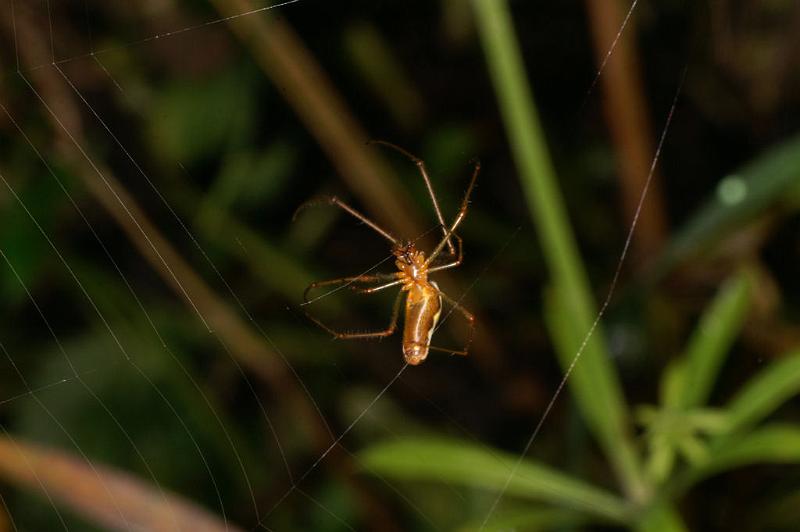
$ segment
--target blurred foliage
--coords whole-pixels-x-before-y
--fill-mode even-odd
[[[800,484],[799,220],[800,173],[797,6],[789,2],[639,3],[622,38],[635,52],[653,130],[641,133],[658,139],[685,66],[689,68],[657,167],[670,226],[660,256],[628,256],[605,316],[586,339],[610,286],[631,221],[622,214],[616,161],[623,156],[610,133],[622,118],[603,114],[604,87],[588,91],[597,70],[589,17],[582,4],[451,0],[413,3],[300,2],[224,21],[207,3],[169,1],[151,5],[102,2],[7,5],[0,58],[0,177],[0,413],[5,431],[0,462],[5,529],[29,530],[126,528],[114,518],[144,516],[138,495],[156,502],[145,512],[163,524],[199,516],[246,529],[297,530],[731,530],[796,530]],[[461,234],[467,254],[463,266],[436,278],[446,292],[478,315],[479,331],[468,359],[433,354],[424,365],[403,370],[399,335],[377,342],[333,342],[303,315],[302,291],[310,281],[392,268],[385,241],[335,208],[308,209],[292,224],[294,210],[313,195],[336,194],[372,217],[378,206],[359,200],[366,189],[336,175],[348,155],[325,151],[326,125],[298,119],[295,95],[266,71],[250,40],[236,37],[244,22],[263,19],[288,26],[329,79],[315,78],[311,92],[338,91],[352,114],[337,119],[360,124],[370,137],[398,143],[425,160],[446,219],[458,208],[475,156],[484,164]],[[107,211],[68,153],[78,153],[37,95],[62,119],[93,163],[99,163],[197,274],[276,360],[289,384],[282,388],[239,358],[230,338],[210,329]],[[342,289],[308,308],[346,328],[373,329],[386,325],[393,295],[360,296]],[[432,243],[439,230],[417,166],[392,151],[378,151],[415,206],[408,214]],[[434,345],[462,346],[465,329],[457,313],[434,336]],[[319,435],[298,412],[320,411]],[[547,407],[567,370],[566,392]],[[302,74],[305,58],[286,64]],[[91,486],[112,497],[85,495]],[[15,71],[18,45],[23,77]]]

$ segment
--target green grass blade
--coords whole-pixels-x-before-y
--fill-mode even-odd
[[[748,382],[742,390],[729,404],[727,408],[731,431],[753,424],[765,417],[789,398],[800,393],[800,351],[795,351],[774,363]]]
[[[455,440],[436,438],[419,438],[394,441],[375,445],[359,453],[359,460],[366,470],[398,479],[451,483],[494,491],[503,489],[518,457],[509,454],[496,452]],[[507,487],[506,493],[518,497],[545,502],[617,522],[624,522],[628,514],[628,506],[623,500],[613,494],[550,468],[525,459],[520,465]]]
[[[757,463],[800,463],[800,426],[776,423],[764,426],[745,435],[732,437],[716,447],[710,455],[710,460],[701,467],[704,475],[720,471]]]
[[[649,508],[637,522],[634,528],[637,532],[688,532],[688,528],[681,518],[676,508],[665,502],[660,502]]]
[[[581,411],[590,426],[601,436],[600,440],[612,445],[613,441],[624,440],[626,445],[620,448],[612,447],[606,450],[607,454],[618,468],[627,467],[631,474],[635,474],[635,463],[629,435],[625,431],[622,415],[627,415],[627,411],[608,407],[616,403],[619,391],[616,379],[604,379],[603,376],[608,369],[608,360],[604,351],[595,343],[588,343],[585,347],[579,364],[575,365],[569,377],[569,384],[572,393],[581,407]],[[563,366],[568,369],[580,347],[583,339],[577,335],[574,326],[573,314],[565,310],[565,299],[559,296],[557,290],[548,290],[545,296],[545,321]]]
[[[269,241],[252,228],[237,218],[232,211],[204,197],[192,187],[184,183],[176,187],[173,195],[178,209],[185,214],[187,218],[195,217],[194,223],[197,230],[204,240],[212,243],[232,256],[238,257],[264,286],[281,294],[290,301],[297,301],[314,277],[305,267],[274,243]],[[203,206],[200,216],[196,216],[197,205]],[[229,236],[236,235],[236,239]]]
[[[772,424],[744,434],[736,433],[759,421],[788,399],[800,392],[800,351],[795,351],[769,367],[751,380],[729,404],[727,411],[728,432],[716,438],[713,442],[707,460],[698,464],[672,480],[663,492],[673,496],[684,491],[699,480],[721,471],[756,463],[800,463],[800,425]]]
[[[573,340],[570,344],[577,346],[591,328],[597,312],[591,297],[587,277],[580,259],[539,121],[531,91],[526,78],[507,3],[501,0],[473,0],[476,18],[487,60],[525,194],[559,298],[564,298],[561,306]],[[627,493],[637,499],[644,497],[647,490],[643,483],[640,465],[629,436],[629,413],[624,402],[617,375],[610,364],[599,327],[589,340],[570,382],[587,420],[613,465]],[[560,349],[561,366],[569,367],[577,351]]]
[[[685,366],[679,374],[684,383],[680,394],[670,394],[673,400],[680,402],[676,406],[687,408],[702,406],[706,403],[726,354],[741,328],[749,306],[752,285],[747,271],[742,271],[731,279],[722,287],[712,303],[703,315],[690,341],[682,362]]]
[[[796,192],[800,186],[800,137],[794,137],[759,157],[722,181],[716,195],[691,220],[675,237],[655,268],[658,278],[692,255],[710,246],[779,201],[784,200],[788,194]]]

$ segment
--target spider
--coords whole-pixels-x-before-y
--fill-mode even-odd
[[[427,257],[423,251],[417,249],[413,241],[398,239],[362,214],[335,196],[324,196],[311,199],[300,206],[295,213],[295,217],[307,207],[323,204],[339,207],[356,218],[391,242],[397,272],[344,277],[310,283],[304,293],[304,310],[309,303],[308,293],[316,288],[333,285],[341,285],[363,294],[370,294],[399,285],[400,289],[394,303],[389,325],[385,329],[365,332],[338,332],[306,311],[308,318],[337,339],[364,339],[389,337],[396,331],[400,305],[404,292],[406,296],[402,349],[405,361],[412,366],[423,362],[431,350],[466,356],[472,341],[475,329],[475,317],[457,302],[442,292],[434,281],[428,279],[429,274],[446,269],[458,267],[463,261],[463,240],[454,232],[466,216],[470,196],[480,169],[480,163],[475,161],[473,173],[459,211],[449,226],[445,224],[423,160],[394,144],[383,141],[371,142],[385,146],[403,154],[416,164],[424,180],[444,236]],[[466,318],[470,328],[468,340],[461,351],[431,346],[431,339],[441,314],[443,299]],[[449,259],[443,263],[432,264],[446,248]],[[369,288],[359,284],[381,283]]]

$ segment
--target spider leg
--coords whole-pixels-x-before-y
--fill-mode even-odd
[[[374,331],[358,332],[338,331],[330,327],[315,317],[306,312],[307,317],[330,334],[336,339],[358,339],[381,338],[390,336],[396,331],[400,305],[403,293],[401,290],[397,295],[393,307],[393,309],[389,324],[385,329]]]
[[[352,287],[352,289],[360,293],[367,294],[371,294],[390,287],[398,285],[406,281],[404,279],[400,279],[393,281],[380,285],[374,287],[364,288]]]
[[[310,284],[305,290],[303,296],[304,301],[303,305],[306,305],[312,301],[308,297],[309,292],[317,288],[338,284],[342,284],[350,289],[366,293],[371,293],[377,290],[366,291],[360,287],[350,286],[356,283],[369,283],[388,280],[396,280],[398,276],[396,272],[389,274],[368,274],[357,276],[350,276],[321,281],[317,281]]]
[[[432,267],[428,268],[428,273],[430,273],[460,266],[463,260],[463,239],[453,232],[452,237],[456,239],[458,252],[455,260],[449,263],[442,264]]]
[[[441,252],[449,241],[450,237],[454,234],[456,229],[463,220],[467,213],[469,201],[472,192],[481,167],[480,162],[476,161],[471,179],[459,210],[453,222],[443,238],[427,258],[424,264],[426,268]]]
[[[387,231],[382,228],[363,214],[348,205],[335,196],[319,196],[305,202],[298,207],[293,215],[293,220],[304,210],[309,207],[325,204],[339,207],[353,216],[374,230],[393,243],[395,246],[398,245],[398,240]]]
[[[424,161],[397,145],[383,140],[374,140],[369,142],[371,144],[376,144],[388,147],[402,154],[412,161],[418,168],[422,176],[432,201],[433,206],[438,220],[441,225],[444,236],[447,237],[447,244],[450,255],[455,255],[455,249],[450,237],[447,234],[447,228],[435,195]]]
[[[456,355],[467,356],[470,347],[474,338],[475,330],[475,316],[454,300],[445,294],[440,290],[436,289],[439,295],[452,306],[454,310],[457,310],[464,316],[468,323],[470,330],[468,339],[462,350],[454,350],[432,346],[428,346],[432,350],[447,352]]]

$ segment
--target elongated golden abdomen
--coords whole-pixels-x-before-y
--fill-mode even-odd
[[[428,354],[432,335],[440,316],[442,305],[441,297],[436,289],[435,284],[431,283],[434,287],[418,284],[409,289],[406,301],[405,318],[403,337],[403,352],[406,362],[411,365],[417,365],[424,361]]]

